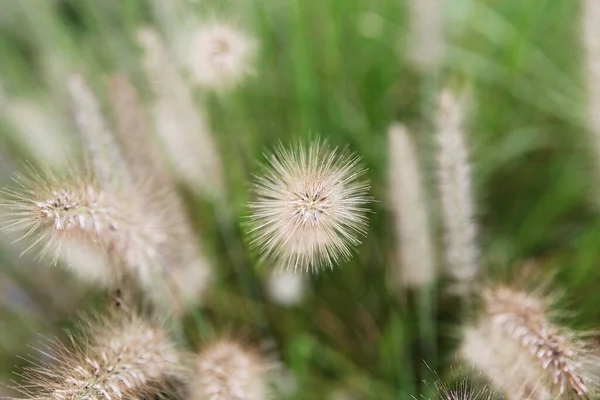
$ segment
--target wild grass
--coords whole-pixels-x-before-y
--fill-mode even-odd
[[[166,299],[171,312],[163,318],[177,347],[189,351],[209,348],[211,338],[235,331],[263,357],[263,347],[285,367],[268,373],[275,398],[391,399],[436,398],[436,380],[450,383],[463,332],[475,332],[486,350],[493,335],[523,340],[512,325],[482,336],[477,298],[457,299],[445,274],[417,290],[399,288],[389,275],[399,267],[388,181],[394,155],[387,139],[390,125],[399,121],[412,133],[422,188],[421,198],[431,227],[432,263],[465,279],[485,278],[476,284],[511,281],[529,263],[562,294],[556,307],[573,311],[559,320],[568,333],[598,327],[600,222],[598,218],[594,112],[593,62],[585,58],[592,36],[580,36],[594,28],[588,2],[545,0],[458,0],[442,9],[439,1],[422,2],[436,13],[415,9],[416,1],[316,0],[173,0],[125,1],[13,0],[5,3],[0,16],[0,181],[21,205],[23,194],[11,179],[27,160],[36,171],[65,170],[67,165],[88,163],[97,178],[69,179],[77,193],[115,195],[126,208],[119,221],[168,226],[151,243],[160,255],[160,273],[147,275],[170,284],[142,288],[128,278],[120,288],[129,309],[156,308],[156,299]],[[353,257],[305,278],[303,293],[291,302],[277,302],[270,287],[278,260],[266,261],[247,235],[248,205],[258,200],[252,190],[253,177],[265,174],[260,164],[280,140],[287,147],[319,138],[359,156],[375,202],[369,204],[368,229],[361,244],[352,244]],[[77,311],[100,312],[107,308],[106,289],[72,277],[59,265],[55,269],[33,249],[18,257],[32,242],[3,234],[0,244],[0,381],[23,383],[15,373],[30,364],[21,358],[40,342],[39,335],[67,342],[64,328],[77,330]],[[443,193],[438,190],[440,157],[436,133],[450,125],[437,116],[442,88],[465,97],[461,128],[470,167],[470,198],[458,200],[459,206],[473,206],[464,219],[478,224],[467,239],[475,255],[451,270],[444,249],[449,240]],[[249,64],[236,71],[216,53],[219,79],[234,75],[232,85],[205,85],[214,65],[196,65],[189,48],[204,40],[198,28],[223,24]],[[93,241],[131,271],[139,271],[140,263],[127,256],[129,235],[110,229],[111,240]],[[71,113],[86,105],[86,90],[95,98],[94,113],[102,118],[90,140]],[[478,398],[477,380],[489,384],[485,372],[472,374],[463,362],[463,370],[473,378],[467,389],[441,391],[441,398]],[[114,145],[123,156],[98,162],[103,150]],[[40,219],[39,187],[26,197]],[[534,346],[516,343],[514,350],[530,361]],[[193,278],[175,265],[197,266],[206,272]],[[87,249],[70,254],[90,267]],[[433,26],[438,41],[418,36]],[[159,197],[158,203],[134,200],[140,196]],[[161,395],[184,396],[161,388]],[[107,131],[116,142],[101,141]],[[83,190],[81,185],[94,185],[94,191]]]

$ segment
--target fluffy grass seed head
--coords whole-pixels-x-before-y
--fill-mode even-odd
[[[269,364],[264,361],[256,352],[246,349],[234,341],[222,339],[208,345],[197,357],[195,374],[190,388],[191,400],[265,400],[270,398],[268,379]]]
[[[229,87],[237,85],[253,72],[253,60],[256,54],[257,45],[255,40],[242,31],[230,25],[223,23],[214,23],[199,28],[192,38],[189,53],[189,68],[194,79],[199,85],[213,89]]]
[[[136,275],[140,280],[142,285],[150,285],[155,274],[156,260],[159,256],[157,249],[166,239],[159,220],[154,218],[159,211],[144,206],[133,196],[125,196],[103,190],[91,175],[74,173],[71,169],[69,176],[59,176],[48,172],[44,177],[29,167],[25,173],[15,178],[16,186],[12,189],[4,189],[5,197],[2,205],[8,218],[2,229],[8,232],[22,232],[21,240],[30,236],[34,239],[26,252],[39,244],[43,245],[40,256],[50,252],[54,262],[68,249],[68,243],[80,242],[102,251],[111,258],[116,269],[109,274],[96,274],[107,279],[110,275],[118,279],[122,273],[121,267]],[[103,282],[110,285],[114,282]]]
[[[461,351],[463,358],[486,375],[510,399],[551,399],[561,396],[584,399],[593,398],[597,395],[598,378],[592,366],[597,365],[597,361],[590,351],[592,347],[585,339],[571,330],[553,323],[550,319],[550,308],[552,304],[552,298],[535,292],[518,291],[504,284],[483,289],[481,296],[483,304],[482,314],[477,324],[465,330]]]
[[[492,393],[487,388],[477,389],[472,388],[466,381],[462,381],[455,387],[451,387],[441,381],[438,381],[434,384],[438,393],[438,398],[444,400],[491,400],[494,398]]]
[[[350,152],[330,147],[326,141],[317,140],[307,145],[301,143],[288,148],[280,144],[268,160],[264,174],[256,177],[254,187],[255,200],[249,204],[251,210],[250,221],[252,244],[260,248],[264,257],[273,259],[274,263],[296,270],[317,270],[322,267],[332,267],[343,259],[350,259],[352,247],[359,244],[361,236],[365,236],[368,223],[366,206],[373,200],[368,194],[369,184],[363,177],[365,170],[360,166],[359,157]]]
[[[71,337],[72,347],[58,342],[52,343],[45,349],[40,351],[47,361],[36,361],[33,367],[26,368],[22,376],[26,384],[19,389],[31,399],[58,400],[90,400],[143,399],[166,390],[170,382],[183,380],[187,373],[180,353],[163,328],[138,316],[118,315],[98,319],[87,323],[81,336]]]

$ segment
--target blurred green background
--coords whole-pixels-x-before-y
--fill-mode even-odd
[[[449,381],[460,325],[457,304],[437,289],[419,296],[399,293],[388,279],[392,267],[389,213],[386,203],[387,127],[396,120],[407,124],[418,137],[438,244],[440,239],[435,182],[434,144],[431,137],[438,90],[447,86],[467,92],[471,100],[466,125],[472,157],[483,263],[491,278],[521,266],[524,261],[535,261],[541,274],[550,274],[565,295],[562,301],[576,311],[574,325],[583,328],[597,325],[600,315],[599,268],[600,228],[595,199],[598,193],[585,117],[586,88],[580,39],[580,4],[571,0],[455,0],[447,3],[444,12],[446,55],[439,71],[425,71],[410,63],[409,7],[405,0],[172,0],[0,0],[0,180],[4,187],[23,160],[44,164],[39,155],[49,149],[57,158],[76,157],[81,147],[69,113],[64,84],[68,72],[82,72],[105,102],[108,74],[126,72],[146,98],[150,98],[135,32],[141,25],[155,25],[173,47],[182,17],[196,14],[199,19],[233,21],[257,38],[259,49],[255,75],[236,90],[218,94],[195,90],[198,107],[204,107],[226,169],[232,219],[220,221],[212,206],[181,187],[200,240],[214,263],[216,280],[205,305],[186,321],[190,349],[214,332],[244,332],[284,362],[296,388],[282,399],[406,399],[431,394],[434,371]],[[263,155],[277,142],[318,135],[337,145],[347,145],[363,157],[376,199],[368,236],[351,262],[310,278],[309,290],[303,304],[285,309],[269,302],[264,294],[267,269],[248,248],[239,222],[246,213],[251,177]],[[102,309],[103,293],[77,282],[62,269],[51,267],[32,252],[19,258],[21,248],[4,237],[0,241],[0,382],[19,381],[14,372],[42,337],[64,336],[63,329],[72,327],[81,311]],[[18,102],[34,103],[54,123],[35,126],[29,113],[24,118],[31,122],[20,127],[11,111]]]

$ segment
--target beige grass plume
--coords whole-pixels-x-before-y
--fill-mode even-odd
[[[167,274],[173,282],[173,294],[178,297],[184,305],[193,305],[202,298],[210,279],[210,264],[198,245],[198,241],[190,223],[183,203],[177,192],[176,184],[163,160],[163,156],[157,147],[137,92],[125,75],[113,75],[110,82],[110,99],[114,110],[117,127],[116,131],[124,144],[124,152],[127,163],[136,181],[146,181],[145,189],[150,192],[143,196],[150,199],[158,193],[161,195],[162,223],[166,239],[159,248],[161,254],[164,259]]]
[[[471,168],[465,134],[463,128],[463,110],[454,95],[448,90],[444,90],[439,96],[439,108],[437,116],[436,138],[438,145],[437,160],[439,192],[441,200],[441,206],[445,240],[445,251],[447,267],[447,273],[459,284],[469,284],[479,272],[479,252],[476,241],[477,229],[475,218],[475,208],[472,191]]]
[[[159,394],[168,389],[168,382],[182,380],[186,374],[181,354],[160,325],[147,321],[140,317],[123,315],[102,318],[91,322],[86,326],[82,335],[72,338],[72,347],[57,342],[40,351],[46,360],[35,361],[34,366],[26,369],[23,375],[26,383],[20,389],[28,398],[44,400],[124,400],[143,399]]]
[[[122,192],[110,192],[102,188],[90,174],[81,175],[71,170],[69,175],[61,176],[50,173],[43,177],[29,167],[27,172],[15,178],[16,185],[12,188],[3,189],[6,198],[2,204],[9,219],[2,229],[11,232],[22,232],[22,239],[31,236],[34,240],[28,250],[39,244],[43,245],[41,253],[51,252],[55,261],[72,241],[81,242],[108,255],[113,262],[114,270],[106,273],[97,273],[98,277],[111,278],[107,285],[111,285],[125,272],[132,273],[139,278],[142,285],[152,285],[153,280],[160,271],[159,256],[157,249],[166,239],[159,220],[155,217],[161,212],[159,207],[151,208],[145,203],[139,203],[135,197]],[[80,275],[86,271],[79,271]]]
[[[257,45],[255,40],[242,31],[229,24],[218,22],[199,27],[194,33],[188,52],[188,64],[193,78],[201,86],[212,89],[230,88],[239,84],[254,71],[253,63],[255,56]]]
[[[595,153],[596,170],[597,178],[600,182],[600,2],[593,0],[582,0],[581,5],[581,33],[584,51],[585,71],[587,75],[587,124],[590,131],[592,142],[592,148]]]
[[[76,74],[70,76],[67,83],[67,87],[71,98],[71,106],[78,129],[87,147],[94,173],[100,185],[104,188],[112,188],[132,184],[128,169],[122,156],[121,150],[103,115],[98,101],[82,76]]]
[[[505,285],[484,288],[481,294],[482,302],[482,312],[476,324],[464,330],[463,340],[460,352],[465,362],[479,370],[509,399],[554,399],[560,396],[585,399],[594,398],[598,395],[598,379],[593,368],[597,367],[598,360],[590,353],[591,345],[580,336],[569,329],[556,324],[550,318],[551,298],[535,292],[526,292],[517,290]]]
[[[409,0],[409,21],[410,31],[408,36],[409,56],[411,60],[418,68],[426,70],[435,70],[439,68],[443,60],[446,47],[444,33],[444,13],[445,3],[441,0]]]
[[[213,200],[222,199],[224,195],[225,187],[219,150],[200,109],[195,104],[190,89],[183,80],[175,64],[168,53],[159,34],[151,28],[146,28],[139,31],[138,37],[145,54],[144,64],[152,88],[156,97],[154,112],[157,133],[173,168],[180,178],[199,194]]]
[[[427,202],[423,195],[421,175],[416,147],[405,127],[399,124],[394,124],[388,130],[388,157],[389,203],[393,214],[397,245],[395,247],[398,257],[397,265],[393,272],[395,283],[400,287],[421,287],[431,284],[435,279],[436,273],[435,269],[434,252],[429,225]]]
[[[320,267],[330,267],[351,256],[352,247],[360,243],[359,237],[366,235],[368,203],[373,200],[368,196],[369,184],[363,177],[366,170],[361,168],[358,157],[350,152],[330,147],[327,142],[316,140],[307,145],[300,143],[288,148],[280,144],[269,158],[263,174],[256,176],[254,187],[255,200],[249,204],[252,213],[249,221],[252,244],[260,248],[265,257],[274,259],[275,264],[287,266],[292,269],[317,271]]]
[[[190,400],[268,400],[270,396],[268,380],[269,364],[263,360],[259,354],[242,346],[234,341],[222,339],[210,344],[200,352],[195,361],[196,367],[190,388]]]

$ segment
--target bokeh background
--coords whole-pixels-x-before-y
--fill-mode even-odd
[[[436,244],[440,242],[433,131],[437,94],[445,86],[464,93],[469,104],[465,128],[468,133],[484,267],[490,277],[505,276],[526,264],[535,266],[536,274],[549,276],[573,314],[575,328],[597,327],[600,317],[599,298],[600,220],[597,213],[598,179],[594,172],[591,138],[586,129],[586,81],[581,39],[581,4],[572,0],[455,0],[443,3],[444,55],[436,68],[428,68],[411,60],[416,48],[409,3],[404,0],[103,0],[0,0],[0,183],[5,186],[24,160],[40,166],[62,167],[66,160],[81,157],[81,144],[69,110],[65,84],[69,72],[82,72],[106,107],[108,75],[117,72],[128,74],[146,100],[152,99],[135,33],[140,26],[152,25],[162,33],[175,58],[182,56],[177,40],[190,16],[202,21],[229,21],[255,37],[259,45],[253,76],[234,90],[214,93],[193,88],[198,107],[204,111],[225,165],[229,218],[222,219],[214,206],[180,185],[198,238],[212,261],[216,278],[205,302],[185,322],[188,346],[193,349],[203,338],[223,332],[242,332],[287,365],[280,398],[301,399],[406,399],[431,394],[434,372],[450,382],[461,322],[456,303],[443,293],[443,280],[423,298],[398,291],[389,278],[395,265],[386,190],[389,124],[398,121],[408,125],[417,138],[435,231]],[[376,197],[368,236],[350,263],[308,278],[306,295],[300,304],[285,308],[270,301],[264,291],[269,270],[249,248],[242,224],[252,178],[263,155],[278,142],[321,136],[335,145],[347,146],[362,156]],[[16,372],[42,337],[64,337],[64,328],[72,328],[81,312],[103,309],[105,292],[80,282],[32,251],[20,256],[25,246],[2,234],[0,238],[0,382],[20,381]],[[0,395],[13,393],[0,386]]]

